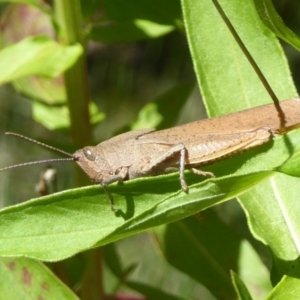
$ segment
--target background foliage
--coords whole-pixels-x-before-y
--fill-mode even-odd
[[[33,297],[60,299],[101,299],[105,297],[135,299],[252,299],[298,299],[300,266],[298,262],[300,226],[297,214],[299,203],[299,131],[295,131],[266,145],[208,167],[218,178],[206,180],[187,173],[190,190],[188,196],[179,190],[178,174],[138,180],[110,187],[120,211],[115,217],[101,188],[97,186],[72,189],[89,183],[85,175],[70,164],[56,165],[58,177],[51,190],[63,192],[17,204],[36,196],[35,187],[44,166],[12,170],[0,174],[1,206],[8,206],[0,211],[1,275],[0,289],[4,299],[25,299]],[[0,107],[0,136],[1,166],[53,156],[44,149],[4,135],[5,131],[19,132],[71,152],[85,145],[95,144],[125,130],[149,127],[160,129],[201,118],[205,115],[199,93],[200,88],[208,116],[214,116],[272,102],[209,0],[125,1],[121,0],[73,1],[53,1],[52,5],[38,0],[2,3],[1,25],[0,80],[2,84]],[[276,9],[293,32],[284,25],[270,1],[223,1],[221,5],[281,100],[298,95],[287,65],[286,57],[275,35],[285,40],[283,44],[297,85],[299,54],[293,49],[299,49],[299,4],[291,0],[276,2]],[[239,201],[223,202],[239,195]],[[34,259],[48,262],[45,266]]]

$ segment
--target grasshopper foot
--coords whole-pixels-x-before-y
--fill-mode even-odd
[[[192,172],[197,175],[205,176],[209,176],[213,178],[216,176],[211,172],[199,170],[195,168],[190,168],[191,172]]]

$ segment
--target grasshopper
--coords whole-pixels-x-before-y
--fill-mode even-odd
[[[15,133],[8,133],[25,139],[50,149],[63,153],[71,158],[49,160],[32,162],[0,169],[0,171],[20,166],[57,161],[75,161],[90,178],[94,182],[102,185],[110,200],[112,210],[115,211],[113,198],[106,186],[115,182],[120,182],[140,177],[150,176],[179,171],[180,182],[182,190],[188,191],[188,186],[185,180],[184,172],[187,168],[197,175],[214,176],[211,172],[204,172],[197,168],[267,142],[276,136],[296,128],[300,126],[300,98],[293,98],[279,103],[285,118],[283,127],[274,104],[263,105],[216,118],[202,120],[163,130],[157,131],[150,129],[131,131],[114,137],[95,146],[84,147],[71,154]]]

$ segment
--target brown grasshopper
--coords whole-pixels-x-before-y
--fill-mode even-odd
[[[204,175],[215,176],[210,172],[204,172],[195,168],[202,166],[262,144],[277,136],[300,126],[300,98],[293,98],[279,103],[284,116],[284,127],[282,121],[278,116],[276,108],[273,104],[264,105],[223,116],[215,118],[202,120],[159,131],[148,129],[132,131],[116,136],[95,146],[84,147],[71,154],[15,133],[8,133],[70,156],[70,158],[39,161],[12,166],[0,169],[0,171],[26,165],[57,161],[75,161],[93,181],[102,185],[110,200],[111,206],[115,212],[113,198],[106,186],[112,183],[125,181],[140,177],[149,176],[179,171],[181,187],[184,191],[188,190],[183,171],[187,169],[198,175]]]

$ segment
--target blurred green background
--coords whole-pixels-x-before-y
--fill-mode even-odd
[[[94,140],[95,144],[107,139],[119,132],[125,131],[137,120],[139,112],[147,104],[152,102],[177,85],[181,84],[191,91],[187,101],[181,106],[169,105],[168,112],[171,116],[178,115],[177,124],[205,118],[205,114],[197,84],[183,27],[178,26],[174,31],[160,37],[124,43],[103,43],[89,42],[87,48],[87,58],[88,76],[91,98],[101,112],[105,113],[105,119],[94,127]],[[0,87],[0,167],[30,161],[57,157],[47,150],[13,137],[8,137],[3,134],[8,131],[16,132],[74,152],[76,148],[63,130],[50,131],[32,118],[32,103],[30,99],[16,92],[10,84]],[[181,272],[171,272],[172,267],[162,260],[159,264],[164,265],[164,269],[149,268],[149,261],[158,261],[162,256],[154,246],[156,242],[151,233],[145,233],[117,242],[118,251],[111,245],[104,247],[105,265],[105,285],[108,290],[113,290],[117,281],[112,271],[115,257],[110,255],[120,256],[122,261],[126,261],[124,268],[132,277],[132,286],[128,284],[122,288],[139,291],[144,289],[134,284],[134,279],[147,280],[151,278],[164,278],[165,290],[171,289],[181,295],[180,289],[185,289],[184,296],[190,299],[205,299],[214,299],[210,293],[197,282]],[[0,203],[2,207],[15,204],[36,197],[35,187],[45,166],[40,165],[6,171],[0,174]],[[222,220],[238,235],[247,236],[259,252],[267,265],[271,260],[265,247],[253,238],[248,229],[245,216],[236,201],[230,201],[218,206],[205,214],[216,213],[220,216],[227,216]],[[300,10],[298,0],[275,0],[274,4],[285,22],[296,34],[300,35]],[[73,163],[51,164],[58,170],[57,191],[63,190],[74,186]],[[282,42],[287,55],[296,86],[300,89],[300,56],[293,48]],[[71,269],[76,271],[72,281],[77,282],[84,264],[84,253],[67,261],[66,265]],[[143,259],[139,260],[134,259],[143,251]],[[1,5],[1,14],[6,9],[6,5]],[[60,265],[53,267],[60,274]],[[165,295],[161,295],[156,299],[167,299]],[[180,6],[180,2],[176,0],[176,5]],[[188,286],[189,293],[185,292]]]

